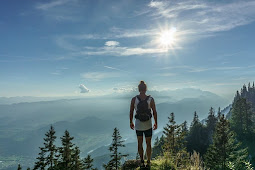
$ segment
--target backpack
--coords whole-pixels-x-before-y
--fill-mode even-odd
[[[145,121],[149,120],[152,116],[151,111],[151,109],[149,109],[148,104],[148,102],[147,102],[150,96],[147,96],[145,100],[140,100],[142,99],[138,96],[136,96],[139,101],[138,106],[137,104],[137,109],[136,113],[135,118],[140,120],[141,121]]]

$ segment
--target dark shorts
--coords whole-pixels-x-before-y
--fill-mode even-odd
[[[136,130],[136,132],[137,136],[143,136],[144,133],[145,137],[152,137],[152,128],[144,131],[142,131]]]

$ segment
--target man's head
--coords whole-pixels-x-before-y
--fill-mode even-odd
[[[140,85],[139,83],[138,88],[139,92],[146,92],[147,90],[147,86],[144,81],[140,81]]]

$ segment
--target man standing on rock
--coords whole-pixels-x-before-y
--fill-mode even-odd
[[[155,104],[154,100],[150,95],[146,96],[147,86],[144,82],[145,81],[140,81],[140,85],[139,83],[138,88],[140,94],[132,98],[130,108],[130,127],[132,130],[136,130],[137,139],[138,143],[138,152],[140,156],[141,163],[140,167],[145,167],[144,159],[143,140],[143,134],[145,135],[146,145],[147,163],[146,167],[150,167],[151,153],[151,148],[152,128],[152,119],[151,121],[152,115],[151,110],[153,111],[153,115],[154,121],[153,130],[157,130],[157,113]],[[133,122],[134,108],[136,112],[135,117],[135,126]]]

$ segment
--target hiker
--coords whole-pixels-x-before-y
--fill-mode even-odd
[[[150,167],[151,153],[151,148],[152,128],[152,121],[151,119],[153,114],[154,121],[153,130],[157,130],[157,113],[155,104],[154,100],[150,95],[146,95],[147,87],[147,86],[144,81],[140,81],[140,85],[139,83],[138,88],[140,94],[132,98],[130,108],[130,127],[132,130],[136,130],[137,139],[138,143],[138,151],[140,158],[141,162],[140,167],[145,167],[144,159],[143,140],[143,133],[145,136],[146,144],[147,164],[146,166]],[[133,122],[134,109],[136,110],[135,119],[135,126]],[[153,113],[152,115],[151,111],[152,109]]]

